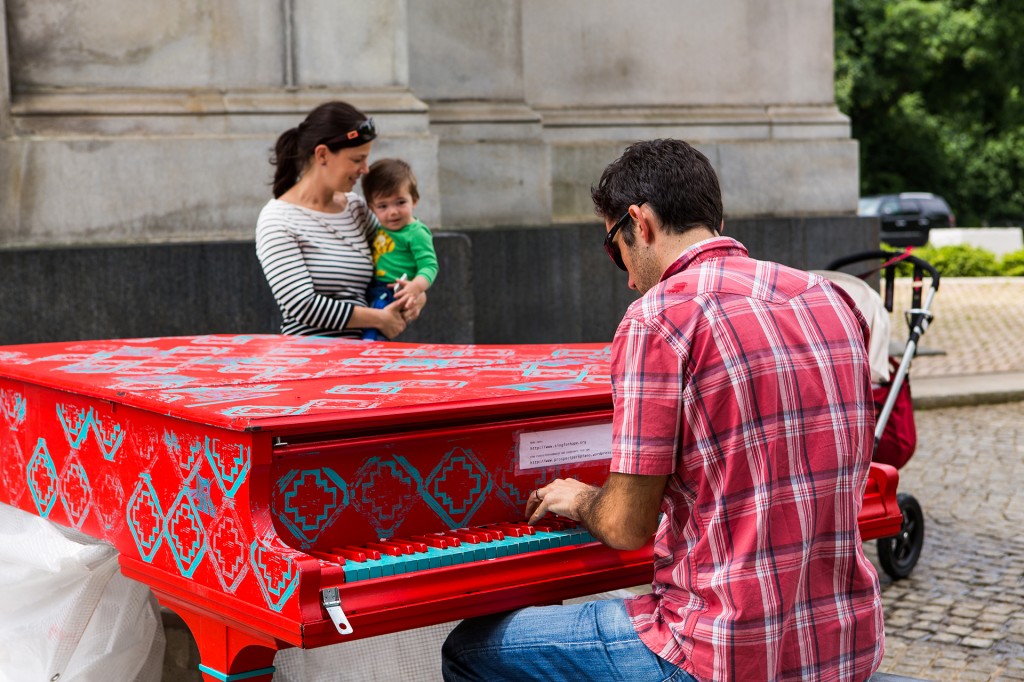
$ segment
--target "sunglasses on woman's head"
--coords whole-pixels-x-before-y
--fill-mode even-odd
[[[328,140],[321,143],[336,149],[360,146],[376,139],[377,133],[374,122],[372,118],[368,118],[356,126],[353,130],[347,132],[333,139]]]
[[[618,219],[606,235],[603,245],[605,250],[611,259],[620,270],[627,271],[621,256],[621,252],[617,244],[614,243],[615,236],[630,219],[628,208],[626,213]],[[641,201],[636,204],[638,207],[643,205],[646,201]]]

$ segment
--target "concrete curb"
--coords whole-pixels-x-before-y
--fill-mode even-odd
[[[934,409],[948,407],[969,406],[1024,401],[1024,372],[1006,372],[995,374],[955,375],[911,378],[911,392],[915,409]]]

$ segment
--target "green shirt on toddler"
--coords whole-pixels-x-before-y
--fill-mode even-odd
[[[410,280],[419,275],[424,277],[432,284],[438,272],[438,264],[430,230],[424,223],[414,219],[411,223],[397,230],[388,230],[380,226],[372,243],[375,266],[375,279],[385,283],[391,283],[406,275]]]

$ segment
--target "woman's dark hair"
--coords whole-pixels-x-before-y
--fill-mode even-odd
[[[392,196],[407,188],[411,197],[414,202],[419,200],[419,196],[416,178],[409,164],[400,159],[386,158],[374,162],[369,168],[369,172],[362,178],[362,186],[364,197],[368,203],[372,203],[375,197],[383,197]]]
[[[658,216],[667,232],[680,233],[702,226],[717,232],[722,222],[723,210],[720,186],[716,173],[707,157],[686,142],[673,139],[658,139],[631,144],[615,162],[605,169],[597,186],[590,189],[597,216],[616,219],[627,211],[630,205],[646,202]],[[635,242],[631,221],[628,229],[622,229],[622,238],[628,246]]]
[[[273,184],[273,197],[278,198],[294,185],[316,147],[324,143],[332,152],[355,143],[363,144],[373,139],[376,135],[371,119],[350,104],[340,101],[331,101],[318,106],[309,113],[303,122],[281,134],[276,143],[270,162],[276,166]],[[364,123],[370,121],[368,128]],[[358,135],[351,135],[358,130]]]

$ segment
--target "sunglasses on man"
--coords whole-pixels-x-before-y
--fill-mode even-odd
[[[622,271],[628,271],[624,264],[619,246],[614,241],[615,235],[630,221],[630,216],[628,208],[626,212],[621,218],[619,218],[605,236],[603,245],[605,250],[615,265]],[[638,207],[643,205],[646,201],[641,201],[636,204]]]

